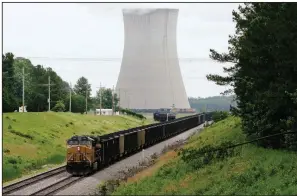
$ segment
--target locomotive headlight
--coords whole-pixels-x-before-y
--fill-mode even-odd
[[[80,147],[78,145],[77,150],[78,151],[80,151]]]

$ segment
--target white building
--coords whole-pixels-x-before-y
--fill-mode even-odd
[[[24,107],[22,106],[20,107],[19,108],[19,112],[23,112],[23,108],[24,108],[24,112],[27,112],[26,107],[25,105]]]
[[[116,87],[116,92],[120,97],[120,104],[122,108],[141,109],[152,109],[167,108],[174,104],[176,108],[186,109],[190,108],[179,65],[176,41],[176,33],[178,13],[178,9],[129,9],[123,11],[125,39],[124,49],[121,67]]]

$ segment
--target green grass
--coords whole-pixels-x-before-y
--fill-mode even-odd
[[[32,173],[32,171],[42,169],[46,165],[60,164],[65,162],[66,140],[75,135],[89,134],[90,135],[100,135],[141,125],[151,123],[149,120],[142,121],[132,117],[124,116],[96,116],[67,113],[42,112],[44,113],[3,113],[3,151],[4,155],[3,166],[3,183],[20,177],[26,174]]]
[[[209,162],[203,162],[198,164],[199,160],[206,160],[203,156],[198,157],[192,156],[192,160],[186,162],[182,160],[181,155],[169,161],[162,167],[152,174],[132,183],[122,183],[112,195],[160,195],[165,194],[188,195],[186,194],[205,195],[277,195],[290,195],[297,194],[297,153],[261,148],[252,144],[248,144],[234,149],[236,153],[228,156],[222,159],[214,159]],[[204,130],[200,135],[196,135],[192,137],[184,148],[187,149],[199,149],[208,145],[220,146],[224,142],[240,143],[246,140],[240,129],[240,122],[239,118],[229,117],[227,119],[212,125]]]

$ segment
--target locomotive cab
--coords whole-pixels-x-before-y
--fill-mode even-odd
[[[68,140],[67,143],[67,154],[66,161],[67,163],[66,168],[67,172],[72,174],[75,175],[85,175],[93,172],[93,171],[98,169],[98,160],[100,149],[99,151],[100,146],[96,145],[96,141],[93,139],[87,136],[74,136]]]

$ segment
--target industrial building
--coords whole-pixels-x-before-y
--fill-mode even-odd
[[[125,9],[123,12],[125,40],[121,67],[116,87],[116,92],[120,98],[120,106],[124,108],[137,109],[150,109],[169,108],[173,105],[179,109],[189,109],[190,107],[187,95],[185,89],[180,69],[177,51],[176,36],[178,13],[178,9]]]

